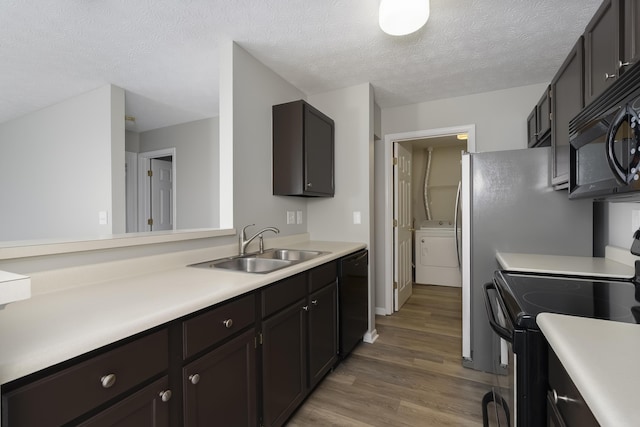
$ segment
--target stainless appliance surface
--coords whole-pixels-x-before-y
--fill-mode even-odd
[[[640,115],[640,66],[638,63],[588,106],[570,122],[570,161],[569,194],[570,198],[591,198],[598,199],[625,198],[629,200],[640,200]]]
[[[495,335],[494,344],[498,342],[498,337],[508,343],[509,356],[516,360],[513,378],[506,376],[511,382],[502,388],[493,387],[503,396],[512,394],[514,399],[502,405],[512,417],[510,426],[527,427],[546,426],[548,403],[548,345],[535,321],[537,313],[550,312],[630,323],[640,323],[640,287],[632,280],[546,275],[497,271],[492,282],[485,284],[485,299],[488,318]]]
[[[493,335],[485,313],[483,285],[492,278],[495,270],[500,269],[496,259],[496,252],[510,252],[576,256],[592,256],[593,234],[593,208],[591,200],[569,200],[566,191],[554,191],[549,183],[551,152],[549,146],[529,149],[467,154],[463,155],[462,214],[463,342],[463,358],[465,366],[489,372],[495,372],[494,357],[491,344]]]
[[[339,357],[344,358],[359,344],[368,328],[368,250],[362,250],[340,260],[339,267],[338,296],[339,328]]]

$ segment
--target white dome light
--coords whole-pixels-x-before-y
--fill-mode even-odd
[[[379,10],[379,23],[380,27],[385,33],[396,36],[406,35],[414,32],[421,28],[427,22],[430,13],[429,0],[381,0]]]

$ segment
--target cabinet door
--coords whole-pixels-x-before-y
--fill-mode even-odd
[[[305,171],[305,191],[312,194],[315,193],[334,196],[334,133],[333,125],[328,121],[318,112],[309,106],[305,104],[304,117],[304,149]]]
[[[168,402],[171,397],[171,392],[168,388],[168,378],[165,376],[100,413],[79,425],[81,427],[169,427],[169,407]]]
[[[540,141],[544,139],[546,135],[550,130],[551,126],[551,107],[549,94],[550,88],[548,87],[545,91],[538,103],[536,107],[537,113],[537,140]]]
[[[600,94],[618,77],[618,62],[620,58],[620,45],[621,31],[619,7],[620,0],[605,0],[585,29],[585,103],[588,104]]]
[[[584,107],[583,88],[583,41],[582,36],[576,43],[551,83],[551,95],[553,116],[552,125],[552,185],[562,188],[567,186],[570,163],[569,143],[569,122]]]
[[[306,300],[302,299],[262,322],[262,368],[263,390],[263,418],[262,423],[265,427],[282,426],[306,396],[306,324],[305,319],[308,308]]]
[[[337,285],[335,281],[334,282],[320,290],[310,295],[309,314],[309,332],[308,337],[309,359],[309,385],[312,389],[333,366],[337,359],[338,346],[337,335]]]
[[[249,426],[253,427],[257,426],[256,395],[257,386],[256,377],[256,362],[255,331],[252,329],[246,332],[189,364],[183,370],[184,410],[184,425],[188,427],[193,426]]]
[[[622,60],[623,64],[620,73],[626,71],[629,67],[640,59],[640,0],[625,0],[624,7],[624,14],[625,19],[624,26],[624,55]]]
[[[535,107],[530,114],[527,119],[527,126],[528,148],[535,147],[537,142],[537,107]]]

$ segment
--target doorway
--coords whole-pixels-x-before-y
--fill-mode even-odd
[[[176,226],[176,173],[175,148],[165,149],[141,153],[138,154],[138,231],[174,230]]]
[[[400,272],[406,271],[408,262],[412,261],[406,257],[399,257],[397,247],[398,223],[396,197],[398,193],[394,179],[396,172],[394,161],[394,148],[397,144],[431,138],[463,134],[467,134],[467,151],[475,153],[475,125],[461,125],[461,126],[387,135],[385,137],[384,161],[385,169],[385,184],[386,182],[384,217],[384,242],[383,246],[385,264],[384,269],[384,314],[389,315],[400,308],[398,291],[399,285],[398,280]],[[467,264],[470,260],[462,260],[462,275],[469,271]],[[469,236],[463,237],[462,245]],[[465,290],[463,287],[463,301]]]

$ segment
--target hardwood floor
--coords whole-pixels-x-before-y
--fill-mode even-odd
[[[287,425],[291,427],[314,426],[482,426],[481,398],[489,390],[492,375],[461,367],[461,288],[414,285],[412,296],[400,311],[391,316],[378,316],[375,323],[380,337],[374,344],[360,344],[351,355],[331,372],[295,414]]]

